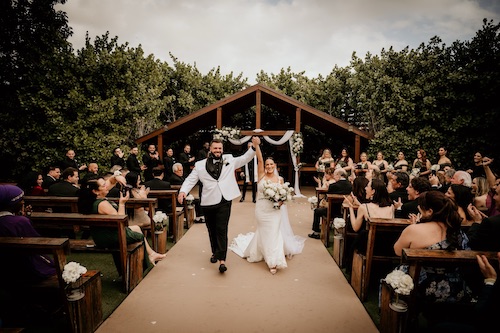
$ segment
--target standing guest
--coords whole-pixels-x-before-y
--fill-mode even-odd
[[[349,157],[349,153],[347,149],[345,148],[341,150],[341,155],[335,164],[337,169],[338,168],[343,168],[347,173],[347,177],[351,176],[351,171],[354,170],[354,164],[353,159]]]
[[[50,186],[48,190],[48,196],[54,196],[71,197],[78,196],[79,190],[79,174],[77,169],[70,167],[63,171],[62,177],[62,181],[61,181]]]
[[[182,185],[185,179],[184,176],[183,167],[181,163],[175,163],[172,168],[173,173],[169,179],[170,184],[173,185]]]
[[[13,185],[0,185],[0,237],[40,237],[40,235],[33,227],[29,219],[24,216],[23,205],[23,201],[24,193],[21,188]],[[55,266],[51,258],[41,255],[29,255],[14,251],[7,253],[4,251],[0,251],[0,259],[4,268],[8,267],[11,271],[10,274],[15,274],[15,278],[12,278],[10,282],[18,283],[22,284],[28,282],[37,282],[56,275],[56,271]],[[2,274],[3,278],[8,274]]]
[[[388,162],[384,159],[384,154],[381,151],[377,152],[376,160],[373,160],[372,165],[377,166],[380,172],[380,179],[384,181],[387,185],[388,180],[387,179],[387,173],[389,170],[389,166]]]
[[[201,198],[201,204],[209,234],[212,253],[210,260],[213,263],[219,261],[219,269],[220,273],[224,273],[227,269],[225,263],[228,247],[228,226],[231,210],[232,200],[236,198],[240,193],[238,185],[235,176],[235,170],[242,167],[252,159],[255,155],[255,147],[260,144],[260,139],[254,135],[252,142],[254,146],[243,155],[236,158],[229,154],[223,156],[223,144],[221,140],[212,140],[210,147],[210,155],[207,159],[196,162],[194,169],[185,180],[179,192],[178,201],[182,204],[187,194],[200,180],[203,184],[203,192]]]
[[[164,178],[168,180],[171,176],[173,172],[172,169],[173,166],[176,162],[176,160],[174,156],[174,152],[172,148],[167,149],[167,150],[163,161],[165,173],[165,177]]]
[[[76,155],[75,151],[71,149],[66,152],[66,156],[64,160],[61,162],[60,167],[61,170],[65,170],[66,168],[71,167],[75,168],[80,171],[86,170],[87,166],[86,164],[79,164],[75,157]]]
[[[140,175],[142,171],[146,169],[146,165],[141,165],[138,158],[139,151],[137,146],[131,148],[130,153],[126,161],[127,168],[130,172],[134,172]]]
[[[61,174],[60,168],[57,166],[50,166],[47,174],[44,178],[43,181],[42,186],[44,189],[48,189],[52,184],[58,182],[60,178]]]
[[[427,158],[427,156],[425,150],[421,149],[420,148],[417,152],[417,157],[414,161],[413,164],[413,168],[419,170],[419,176],[426,177],[431,173],[431,169],[432,165],[430,161]]]
[[[399,171],[403,171],[407,172],[408,170],[409,165],[407,161],[405,159],[405,154],[401,151],[399,151],[397,160],[395,161],[394,166],[394,170]]]
[[[451,160],[447,157],[447,149],[444,147],[440,147],[438,151],[439,158],[438,159],[437,163],[440,167],[439,169],[440,171],[444,171],[448,168],[452,168],[452,164]]]
[[[320,180],[323,178],[326,169],[332,167],[334,167],[335,163],[335,161],[333,157],[330,149],[324,149],[321,156],[318,159],[315,164],[315,167],[318,173],[317,176]]]
[[[189,144],[185,144],[184,148],[182,153],[179,154],[178,162],[182,164],[183,166],[183,173],[184,171],[183,177],[186,178],[189,174],[191,172],[191,168],[194,164],[195,160],[195,158],[191,153],[191,147]]]
[[[360,162],[355,165],[355,172],[356,176],[365,176],[368,170],[372,168],[372,164],[371,163],[368,159],[367,153],[366,152],[362,152],[360,155]]]
[[[431,185],[430,181],[426,178],[422,177],[415,177],[410,180],[410,183],[406,189],[408,194],[408,201],[403,204],[401,200],[394,202],[394,205],[396,209],[395,214],[395,218],[409,218],[411,214],[415,215],[419,213],[418,208],[418,197],[423,193],[431,190]]]
[[[204,159],[208,157],[209,150],[210,146],[210,142],[206,141],[208,142],[204,142],[202,149],[200,149],[197,153],[196,157],[196,161],[199,161]]]
[[[124,158],[124,154],[120,147],[116,147],[114,150],[110,160],[110,166],[111,168],[117,165],[123,168],[126,166],[126,162]]]
[[[240,176],[243,180],[242,193],[241,197],[240,202],[244,201],[248,185],[252,186],[251,187],[252,193],[252,199],[253,203],[256,203],[257,185],[257,159],[255,156],[249,163],[245,164],[244,169],[240,174]],[[253,146],[252,142],[248,142],[247,149],[249,149]]]
[[[79,212],[83,214],[123,215],[126,215],[125,206],[130,197],[130,191],[127,191],[124,197],[121,193],[118,206],[114,201],[108,201],[106,197],[109,185],[103,178],[90,179],[82,188],[80,193],[78,202]],[[166,255],[155,252],[144,237],[140,227],[136,225],[126,226],[126,236],[127,244],[138,242],[143,242],[147,254],[147,258],[145,257],[146,264],[144,270],[149,266],[147,260],[154,265],[159,261],[163,259]],[[118,234],[116,228],[89,227],[93,239],[97,247],[104,248],[118,248]]]
[[[334,171],[333,177],[336,181],[329,185],[327,194],[350,194],[352,191],[352,187],[351,183],[347,179],[347,172],[343,168],[339,168]],[[328,207],[319,207],[314,210],[314,214],[312,227],[313,233],[309,234],[308,233],[308,237],[316,239],[320,239],[320,226],[321,218],[327,216]],[[332,216],[340,215],[340,205],[334,208],[335,211]]]
[[[473,159],[473,166],[465,171],[470,174],[471,178],[480,177],[486,177],[485,171],[483,167],[483,157],[482,153],[478,151],[474,154]]]
[[[144,181],[148,181],[154,178],[153,173],[153,168],[158,167],[162,167],[163,169],[163,163],[160,158],[159,155],[158,151],[156,150],[156,146],[153,144],[149,144],[151,145],[148,145],[147,151],[143,156],[143,160],[142,158],[143,163],[146,167],[144,170]]]
[[[25,195],[34,196],[41,196],[45,195],[45,191],[42,186],[43,184],[43,176],[40,172],[34,171],[29,171],[23,178],[19,183],[18,186],[24,191]]]

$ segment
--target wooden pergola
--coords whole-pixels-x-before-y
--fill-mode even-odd
[[[257,84],[243,90],[196,111],[146,135],[137,139],[136,144],[152,143],[157,145],[159,153],[162,157],[164,143],[176,141],[191,134],[214,126],[219,129],[225,126],[230,126],[227,122],[233,115],[244,112],[253,108],[255,113],[254,128],[241,130],[241,136],[254,135],[253,129],[259,129],[264,130],[258,135],[282,137],[288,129],[297,132],[301,132],[304,126],[308,125],[324,133],[335,133],[336,138],[350,144],[354,147],[354,160],[358,161],[362,146],[366,146],[367,141],[372,138],[372,135],[326,113],[261,84]],[[268,107],[287,117],[294,117],[294,128],[281,129],[270,129],[262,128],[263,106]]]

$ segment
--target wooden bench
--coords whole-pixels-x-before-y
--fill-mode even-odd
[[[476,256],[483,254],[491,261],[495,262],[495,267],[498,267],[497,260],[497,252],[462,250],[451,251],[441,250],[417,249],[403,249],[401,263],[409,264],[409,274],[412,278],[414,283],[414,288],[410,295],[405,298],[408,308],[408,313],[403,315],[395,313],[389,306],[393,296],[389,286],[385,283],[382,284],[381,305],[380,328],[380,333],[405,332],[408,328],[408,324],[414,322],[419,310],[417,307],[417,294],[415,291],[418,286],[418,281],[422,267],[431,266],[438,267],[449,266],[462,267],[477,270],[479,271]]]
[[[24,199],[26,205],[31,205],[35,212],[51,212],[57,208],[63,208],[67,210],[67,212],[78,213],[78,197],[45,196],[25,196]],[[153,198],[130,198],[126,204],[126,208],[131,209],[139,208],[143,207],[148,211],[148,215],[151,221],[154,215],[157,204],[157,199]],[[151,230],[151,226],[140,226],[146,237],[149,231],[151,235],[155,234]],[[156,244],[156,239],[152,235],[152,248],[156,250],[158,248]],[[109,198],[107,199],[118,203],[119,198]],[[75,225],[75,231],[79,230]]]
[[[330,247],[329,246],[330,231],[334,216],[333,213],[333,205],[342,205],[345,195],[339,194],[327,194],[328,206],[326,220],[324,217],[321,221],[321,231],[320,238],[326,247]]]
[[[63,269],[66,263],[66,255],[70,250],[70,241],[66,238],[23,237],[0,237],[0,251],[13,251],[30,254],[51,254],[54,260],[56,271],[56,276],[47,279],[39,283],[35,283],[29,286],[23,283],[23,290],[29,288],[31,294],[41,290],[55,290],[57,293],[64,310],[64,312],[67,316],[68,331],[76,333],[86,333],[94,332],[102,322],[102,303],[101,296],[102,294],[100,272],[95,270],[89,270],[83,276],[83,290],[85,294],[84,298],[76,301],[68,301],[66,294],[66,287],[67,285],[62,276]],[[8,288],[12,288],[11,284]]]
[[[72,251],[85,252],[119,253],[121,269],[120,275],[122,276],[124,292],[128,293],[142,280],[143,272],[144,247],[142,242],[127,244],[126,239],[126,233],[125,229],[128,225],[128,215],[122,215],[81,214],[77,213],[57,213],[33,212],[30,218],[35,228],[62,228],[75,225],[83,226],[112,227],[117,229],[119,245],[118,248],[110,249],[98,248],[92,240],[70,240],[70,246]]]
[[[187,205],[180,207],[177,206],[177,197],[178,189],[172,189],[168,190],[150,190],[148,196],[157,199],[164,199],[171,200],[171,212],[167,215],[169,215],[170,222],[173,226],[173,239],[174,243],[178,242],[184,233],[184,217],[186,217]],[[188,227],[190,226],[188,221]]]

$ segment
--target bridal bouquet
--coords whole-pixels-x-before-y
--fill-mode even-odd
[[[264,181],[264,188],[263,195],[264,193],[264,198],[269,200],[273,202],[274,209],[279,209],[280,207],[279,202],[284,202],[288,200],[292,200],[293,188],[291,188],[289,182],[285,182],[284,184],[276,183],[269,181]]]

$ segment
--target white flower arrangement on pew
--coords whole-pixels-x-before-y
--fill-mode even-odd
[[[292,150],[295,156],[296,156],[303,152],[303,138],[301,133],[299,132],[293,134],[291,139],[292,141]]]
[[[316,208],[317,206],[318,200],[317,196],[312,196],[307,199],[311,206],[311,208],[312,210]]]
[[[337,218],[339,217],[335,218],[334,217],[333,224],[335,228],[336,229],[340,229],[345,227],[346,223],[345,219],[343,218]]]
[[[168,225],[168,216],[167,214],[162,212],[163,211],[156,211],[155,215],[153,217],[154,224],[154,228],[155,232],[161,233]]]
[[[403,271],[396,268],[390,273],[386,276],[385,281],[392,288],[395,293],[396,297],[396,301],[390,304],[391,309],[399,312],[403,312],[407,310],[407,306],[405,302],[399,300],[399,295],[409,295],[414,287],[413,279],[408,274]]]
[[[235,128],[223,126],[221,129],[214,129],[213,134],[213,139],[219,139],[225,141],[229,141],[227,140],[232,139],[236,140],[239,139],[241,131],[237,128]]]
[[[264,182],[264,198],[273,202],[273,207],[276,209],[280,209],[279,203],[292,200],[292,196],[294,191],[294,189],[289,186],[289,182],[285,182],[284,184],[274,183],[268,180]]]
[[[191,194],[189,194],[185,199],[189,209],[195,208],[193,206],[194,199],[194,196]]]
[[[62,273],[62,277],[64,281],[68,284],[67,299],[71,301],[79,300],[83,298],[85,294],[84,294],[82,286],[83,286],[82,275],[86,273],[87,271],[86,267],[83,266],[76,262],[71,261],[65,265]]]

